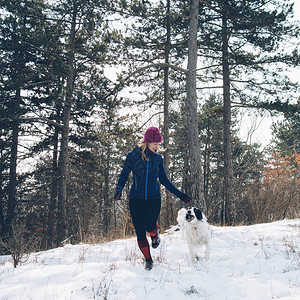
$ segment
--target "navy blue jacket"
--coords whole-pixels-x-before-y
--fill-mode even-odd
[[[150,200],[161,199],[161,195],[158,180],[171,192],[180,198],[183,196],[183,193],[178,190],[168,179],[165,172],[163,159],[161,155],[153,152],[147,147],[145,153],[149,161],[143,160],[141,153],[141,149],[136,146],[132,151],[128,153],[122,170],[117,184],[116,191],[121,193],[132,170],[133,174],[133,182],[132,186],[130,190],[130,199],[141,199]]]

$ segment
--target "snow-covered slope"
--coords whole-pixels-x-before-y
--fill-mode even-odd
[[[187,244],[180,238],[180,231],[175,231],[176,227],[161,235],[162,244],[151,252],[155,262],[154,268],[150,271],[145,271],[142,256],[136,244],[135,238],[115,241],[99,245],[68,245],[64,247],[43,252],[31,254],[28,260],[14,270],[10,257],[6,256],[0,257],[0,300],[37,299],[107,299],[111,300],[118,299],[156,300],[167,299],[177,300],[186,299],[235,300],[300,299],[300,220],[283,220],[275,223],[236,227],[217,227],[211,226],[212,234],[212,246],[211,257],[208,262],[201,258],[195,265],[189,265]],[[203,258],[201,250],[199,254]]]

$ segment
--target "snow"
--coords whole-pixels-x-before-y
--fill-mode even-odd
[[[31,254],[27,260],[14,269],[10,256],[0,256],[0,299],[16,300],[21,299],[100,299],[119,300],[134,299],[150,300],[170,299],[175,300],[190,299],[221,300],[225,299],[236,300],[246,299],[253,300],[281,299],[283,300],[300,299],[300,219],[295,220],[285,220],[267,224],[260,224],[251,226],[223,227],[210,226],[212,241],[211,257],[208,261],[204,260],[204,249],[199,252],[200,259],[193,265],[189,265],[187,244],[180,237],[180,233],[175,225],[161,236],[162,243],[156,250],[151,249],[155,264],[151,271],[144,270],[144,262],[135,238],[114,241],[104,244],[90,245],[84,244],[67,246],[42,252]]]

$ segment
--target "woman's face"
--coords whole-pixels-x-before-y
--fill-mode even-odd
[[[152,143],[148,143],[148,148],[153,152],[157,152],[157,151],[159,147],[160,143],[156,142]]]

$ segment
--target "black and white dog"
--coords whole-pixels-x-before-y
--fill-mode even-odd
[[[195,262],[195,259],[198,258],[196,251],[200,246],[206,246],[205,255],[205,259],[208,260],[210,253],[210,232],[206,218],[202,211],[194,207],[187,210],[183,208],[178,211],[178,215],[177,220],[180,226],[181,235],[183,239],[185,239],[187,243],[189,248],[190,258],[191,263]]]

